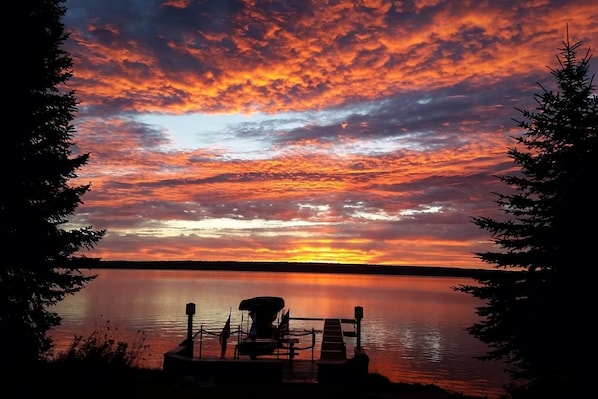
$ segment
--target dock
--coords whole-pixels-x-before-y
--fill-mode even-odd
[[[346,346],[343,331],[340,319],[333,319],[329,318],[324,320],[323,336],[322,339],[320,361],[347,361]]]
[[[350,382],[359,383],[368,373],[369,357],[361,350],[360,335],[360,320],[363,315],[362,310],[359,306],[356,310],[356,319],[338,319],[328,318],[324,320],[324,325],[320,356],[317,366],[317,381],[321,384],[337,384]],[[357,340],[356,350],[354,356],[350,358],[347,357],[346,345],[345,338],[348,334],[343,331],[342,323],[353,323],[357,325],[357,333],[351,336],[356,336]]]
[[[286,361],[283,366],[283,382],[287,382],[316,383],[323,378],[326,379],[326,375],[322,375],[322,367],[326,368],[328,365],[332,367],[340,367],[348,361],[346,350],[346,344],[341,322],[341,319],[329,318],[331,319],[324,319],[323,333],[319,360],[300,360]]]
[[[172,350],[164,354],[163,372],[171,376],[191,377],[199,381],[208,381],[214,383],[227,383],[233,382],[277,384],[282,382],[295,383],[341,384],[356,383],[364,380],[368,373],[369,357],[361,350],[360,335],[360,322],[363,315],[363,309],[356,306],[355,319],[327,318],[322,319],[308,318],[294,318],[305,320],[323,321],[322,337],[320,349],[320,358],[311,360],[297,359],[293,345],[298,340],[287,337],[280,340],[286,344],[287,350],[281,353],[277,352],[269,356],[240,357],[237,349],[233,358],[203,358],[200,351],[199,357],[194,356],[193,336],[191,332],[192,321],[190,316],[188,338]],[[357,344],[353,356],[347,356],[347,352],[345,338],[357,337]],[[346,323],[350,323],[356,326],[356,332],[344,332],[342,325]],[[315,341],[315,336],[312,342],[312,348]],[[187,312],[191,315],[195,312]]]

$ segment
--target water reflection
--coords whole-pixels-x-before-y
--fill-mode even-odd
[[[151,352],[145,360],[145,366],[161,368],[163,354],[185,339],[187,322],[185,303],[196,303],[195,329],[199,330],[200,325],[209,330],[221,329],[230,311],[232,327],[243,325],[242,314],[237,309],[242,299],[258,296],[283,296],[292,317],[329,317],[354,318],[354,306],[363,306],[362,345],[370,357],[370,371],[380,373],[395,381],[431,383],[465,393],[495,397],[502,393],[501,385],[507,381],[500,365],[475,361],[473,357],[485,353],[486,347],[463,330],[477,320],[474,310],[480,303],[466,294],[454,292],[450,287],[471,281],[466,279],[425,277],[250,272],[127,270],[97,270],[98,278],[80,292],[60,303],[56,309],[64,319],[62,325],[53,333],[59,350],[66,348],[74,334],[90,333],[103,318],[118,328],[119,339],[131,342],[141,330],[145,333]],[[293,321],[293,328],[310,330],[314,323]],[[347,353],[354,350],[354,341],[348,340]],[[302,354],[307,359],[312,354]]]

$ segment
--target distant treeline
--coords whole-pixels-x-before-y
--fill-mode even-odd
[[[351,264],[319,263],[282,262],[247,262],[225,261],[102,261],[96,268],[113,269],[138,269],[161,270],[200,270],[274,272],[323,273],[393,275],[433,276],[452,277],[486,277],[493,274],[506,272],[500,270],[472,269],[449,267],[407,266],[383,265]]]

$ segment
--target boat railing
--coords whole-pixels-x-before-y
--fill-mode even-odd
[[[311,358],[314,359],[316,342],[316,334],[322,332],[313,328],[310,330],[290,330],[280,335],[269,340],[276,347],[275,351],[270,355],[278,358],[287,357],[291,360],[296,356],[299,351],[311,350]],[[193,335],[192,339],[198,343],[198,358],[203,358],[205,349],[211,354],[220,349],[221,358],[224,358],[230,343],[228,337],[223,337],[223,332],[221,329],[215,330],[210,330],[201,325],[199,330]],[[251,339],[249,332],[243,330],[240,325],[235,328],[230,330],[230,337],[237,336],[233,358],[238,359],[241,355],[238,350],[240,342],[245,342]],[[306,346],[298,346],[302,342],[301,337],[311,336],[310,344]],[[267,339],[261,339],[264,343]]]
[[[325,320],[321,318],[289,317],[289,310],[284,314],[287,322],[285,329],[281,328],[282,324],[280,319],[278,325],[274,330],[276,334],[265,338],[273,341],[276,345],[271,351],[267,350],[264,354],[274,354],[278,356],[285,354],[292,360],[295,355],[296,351],[312,349],[312,360],[314,356],[315,338],[316,330],[312,328],[311,331],[291,331],[288,325],[288,320]],[[195,339],[199,334],[199,359],[203,356],[204,333],[207,336],[218,336],[221,352],[220,359],[224,359],[228,345],[228,341],[233,332],[230,328],[230,313],[224,328],[216,332],[208,331],[201,325],[200,330],[195,334],[193,334],[193,316],[195,313],[195,303],[188,303],[186,306],[186,313],[188,317],[187,330],[187,338],[178,346],[184,350],[179,351],[187,356],[193,357]],[[356,330],[354,334],[357,339],[355,351],[356,355],[361,352],[361,320],[363,317],[363,308],[358,305],[355,309],[355,319],[336,319],[339,324],[349,323],[354,324]],[[235,346],[235,358],[238,358],[240,345],[258,337],[254,335],[251,336],[239,326],[236,331],[237,337],[237,343]],[[298,336],[310,334],[312,337],[312,344],[303,348],[294,345],[299,342]],[[255,358],[255,353],[250,352],[249,355]],[[281,349],[287,351],[281,353]]]

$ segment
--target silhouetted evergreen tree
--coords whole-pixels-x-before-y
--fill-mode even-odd
[[[505,214],[504,220],[476,216],[473,221],[477,226],[490,232],[494,242],[499,249],[495,252],[475,253],[480,259],[510,273],[502,273],[500,277],[476,279],[477,284],[459,286],[455,289],[481,299],[486,303],[475,311],[482,319],[467,330],[474,336],[490,346],[490,351],[482,358],[488,360],[505,359],[514,384],[509,390],[516,397],[572,398],[590,386],[587,362],[593,360],[588,351],[594,347],[594,334],[588,324],[596,312],[592,305],[597,301],[591,297],[593,281],[590,277],[590,269],[596,266],[596,230],[598,222],[595,191],[598,159],[598,100],[589,70],[590,52],[578,60],[577,53],[581,43],[570,44],[568,36],[557,58],[560,67],[550,70],[558,85],[555,92],[540,85],[541,93],[534,96],[538,105],[535,111],[517,109],[522,115],[522,120],[515,120],[525,133],[515,139],[517,145],[507,151],[519,170],[511,175],[497,177],[513,190],[508,194],[496,193],[498,206]]]
[[[89,154],[72,155],[74,128],[72,122],[77,104],[74,93],[63,89],[63,85],[72,75],[72,58],[61,48],[67,37],[61,20],[66,11],[61,0],[16,2],[7,16],[15,33],[8,38],[9,46],[19,51],[7,54],[5,78],[12,81],[5,104],[7,126],[1,147],[4,170],[3,192],[0,197],[1,241],[3,248],[0,270],[0,336],[3,373],[18,372],[43,356],[52,344],[46,333],[61,322],[61,318],[48,307],[78,291],[95,277],[80,272],[83,268],[88,269],[97,259],[75,254],[81,249],[92,249],[106,231],[94,231],[91,226],[66,230],[65,224],[81,203],[81,196],[90,189],[90,185],[69,186],[69,180],[77,177],[76,171],[88,162]]]

